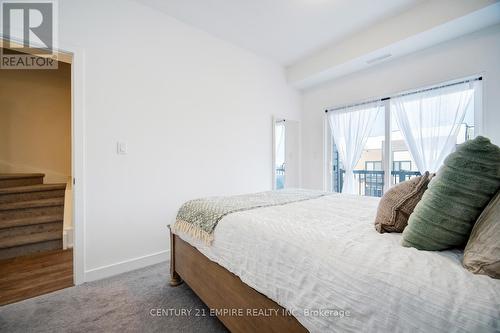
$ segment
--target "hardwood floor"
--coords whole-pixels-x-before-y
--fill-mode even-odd
[[[4,305],[47,293],[57,290],[73,286],[73,254],[72,250],[55,250],[47,252],[8,259],[0,260],[0,305]]]

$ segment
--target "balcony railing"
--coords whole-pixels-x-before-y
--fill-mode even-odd
[[[285,168],[284,164],[281,165],[276,167],[275,171],[276,177],[276,189],[282,189],[284,188],[284,184],[285,178],[284,180],[285,174]]]
[[[276,175],[284,175],[285,173],[285,169],[284,164],[280,166],[277,166],[276,169]]]
[[[355,170],[353,171],[358,187],[358,195],[381,197],[384,191],[384,171],[366,170]],[[396,184],[407,180],[415,176],[421,175],[419,171],[400,170],[390,172],[393,178],[393,183]],[[338,175],[335,188],[336,192],[341,192],[345,170],[341,169]]]

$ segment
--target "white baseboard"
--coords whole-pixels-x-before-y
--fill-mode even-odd
[[[108,265],[85,271],[84,281],[87,282],[98,280],[130,271],[142,268],[151,265],[166,261],[170,258],[170,250],[166,250],[148,255]]]

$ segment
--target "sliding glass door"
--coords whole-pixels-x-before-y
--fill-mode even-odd
[[[383,193],[384,183],[384,171],[382,167],[384,143],[385,106],[381,103],[370,103],[342,109],[331,112],[328,116],[333,140],[332,144],[333,154],[332,173],[333,191],[351,194],[379,196]]]
[[[445,85],[399,95],[374,102],[327,110],[328,128],[330,139],[328,143],[329,162],[329,182],[331,191],[368,196],[381,197],[390,186],[420,175],[426,171],[436,172],[448,154],[455,150],[456,145],[473,138],[475,134],[475,119],[479,113],[477,109],[481,95],[480,82],[476,79],[455,84]]]

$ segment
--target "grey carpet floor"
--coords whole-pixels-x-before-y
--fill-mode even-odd
[[[98,281],[92,282],[0,307],[0,332],[140,332],[228,332],[216,317],[195,315],[209,310],[186,284],[175,287],[168,286],[168,263],[163,263]],[[186,310],[192,310],[189,315]]]

